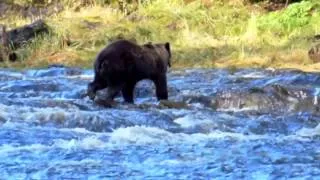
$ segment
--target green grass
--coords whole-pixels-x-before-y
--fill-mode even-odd
[[[20,68],[41,67],[54,63],[91,68],[96,54],[111,41],[117,38],[135,39],[138,43],[153,42],[162,42],[169,41],[173,48],[173,68],[198,67],[210,68],[229,67],[233,68],[248,67],[300,68],[307,71],[320,70],[320,64],[313,64],[307,56],[307,52],[312,44],[310,37],[316,34],[320,34],[320,10],[318,1],[306,1],[290,5],[289,7],[280,11],[269,13],[265,12],[262,8],[256,5],[244,5],[241,0],[197,0],[186,3],[182,0],[172,0],[168,1],[158,0],[153,0],[139,5],[138,9],[127,17],[113,6],[103,6],[99,4],[81,8],[79,12],[75,12],[72,7],[66,8],[63,12],[46,18],[47,22],[51,28],[50,34],[36,38],[28,45],[18,51],[20,59],[18,63],[4,63],[0,65]],[[30,20],[12,15],[0,20],[0,24],[7,24],[12,28],[29,23]],[[71,45],[67,46],[64,41],[68,39],[72,41]]]

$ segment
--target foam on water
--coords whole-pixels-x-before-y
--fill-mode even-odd
[[[258,79],[266,77],[266,74],[262,72],[249,72],[251,73],[242,74],[244,75],[238,74],[234,75],[231,77],[240,78],[246,78],[253,79],[251,78]]]
[[[181,117],[174,120],[174,122],[180,125],[180,126],[184,128],[188,128],[193,127],[200,124],[204,124],[208,125],[213,123],[212,120],[205,120],[207,119],[202,120],[196,119],[196,117],[192,115],[186,115],[188,116]]]
[[[315,88],[314,97],[314,105],[318,105],[319,101],[318,103],[319,100],[318,100],[320,96],[320,88]]]
[[[217,111],[226,112],[242,112],[251,111],[255,111],[259,110],[259,107],[257,106],[253,106],[249,107],[246,107],[242,108],[234,107],[222,108],[218,108]]]
[[[132,144],[138,145],[157,144],[165,144],[169,145],[180,144],[195,144],[211,140],[222,139],[227,137],[232,138],[235,140],[243,141],[261,139],[265,139],[269,137],[261,135],[246,135],[239,133],[230,133],[218,131],[214,131],[207,134],[197,133],[193,134],[177,133],[173,133],[157,128],[153,127],[137,126],[132,127],[122,128],[117,129],[111,133],[110,138],[110,143],[116,145],[122,145],[126,146]]]
[[[320,124],[319,124],[314,128],[303,128],[298,131],[297,132],[296,134],[303,137],[307,137],[318,136],[320,135]]]
[[[78,79],[85,80],[91,80],[89,81],[93,80],[94,76],[91,74],[81,74],[83,75],[79,75],[65,76],[69,79],[73,79],[80,80]]]
[[[103,141],[96,136],[89,136],[83,139],[77,139],[67,140],[59,139],[55,141],[54,146],[60,148],[69,150],[76,149],[83,149],[88,150],[92,149],[93,150],[106,148],[107,146],[107,142],[105,141]]]
[[[6,154],[19,151],[29,151],[31,152],[47,150],[51,148],[51,147],[46,146],[41,144],[33,144],[24,146],[20,146],[14,145],[5,144],[5,145],[0,146],[0,157],[6,156]]]

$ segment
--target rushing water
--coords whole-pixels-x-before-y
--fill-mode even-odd
[[[179,105],[162,104],[156,101],[153,84],[148,81],[139,82],[135,92],[135,105],[125,104],[120,96],[116,98],[118,104],[109,108],[94,103],[85,96],[86,85],[93,79],[93,71],[74,68],[53,67],[48,69],[19,71],[0,69],[0,179],[292,179],[320,179],[320,74],[295,71],[281,71],[250,69],[231,71],[224,69],[214,70],[191,69],[171,72],[168,74],[169,100]]]

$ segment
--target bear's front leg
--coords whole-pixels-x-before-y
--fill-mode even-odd
[[[156,88],[156,95],[158,100],[166,100],[168,99],[167,82],[166,74],[162,74],[160,75],[156,78],[153,80],[155,84]]]

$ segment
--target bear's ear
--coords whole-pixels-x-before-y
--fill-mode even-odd
[[[168,54],[171,54],[170,45],[170,43],[168,42],[166,42],[165,45],[166,50],[170,53]]]
[[[143,46],[145,46],[145,47],[149,48],[153,48],[153,46],[151,42],[149,42]]]
[[[171,54],[170,43],[168,42],[165,43],[165,48],[167,51],[169,55],[168,64],[169,67],[171,67],[171,62],[170,57],[171,59]]]

